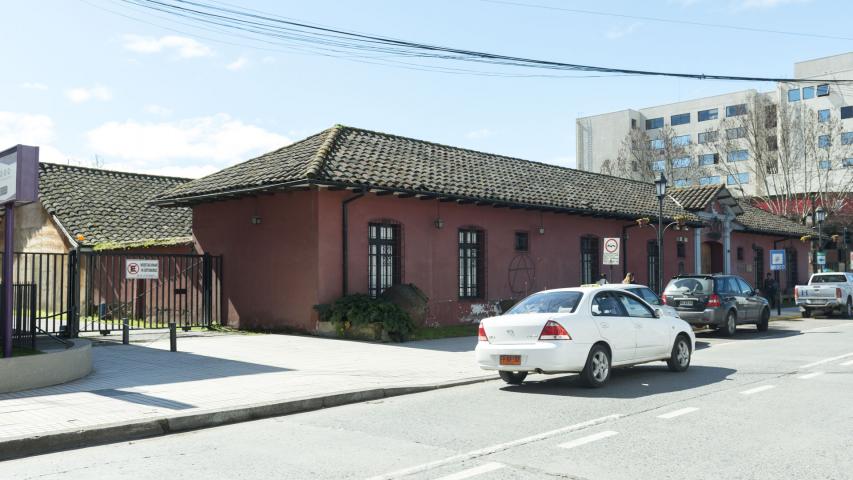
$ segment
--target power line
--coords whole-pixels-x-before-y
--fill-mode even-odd
[[[307,45],[320,52],[342,54],[346,52],[373,55],[387,62],[403,63],[400,58],[465,62],[514,67],[566,71],[589,72],[612,75],[612,74],[740,81],[759,81],[795,83],[803,80],[791,78],[682,73],[595,66],[498,54],[423,43],[345,30],[298,21],[252,10],[221,6],[198,0],[118,0],[128,5],[162,13],[189,21],[228,30],[232,34],[247,34],[257,37],[271,39],[281,45],[288,45],[281,42],[294,42]],[[830,83],[848,83],[853,81],[830,79],[807,79],[811,82]]]

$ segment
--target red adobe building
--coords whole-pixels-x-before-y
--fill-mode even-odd
[[[472,321],[495,312],[499,300],[516,299],[541,289],[574,286],[595,281],[601,272],[618,282],[627,270],[635,274],[638,282],[654,285],[654,269],[658,260],[655,228],[638,225],[637,219],[657,220],[655,185],[343,126],[336,126],[301,141],[167,191],[153,202],[162,206],[192,207],[192,233],[198,251],[224,256],[223,308],[229,324],[240,327],[289,328],[313,331],[318,320],[312,306],[332,301],[346,293],[376,294],[395,283],[413,283],[429,296],[429,323],[436,325]],[[727,272],[739,274],[754,285],[769,269],[769,249],[788,249],[790,263],[780,283],[787,290],[807,273],[808,245],[798,239],[811,230],[735,200],[722,185],[669,190],[663,206],[666,224],[679,220],[687,229],[668,228],[664,241],[665,279],[680,272]],[[602,238],[622,237],[621,265],[602,266]]]

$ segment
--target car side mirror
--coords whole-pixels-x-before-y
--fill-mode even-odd
[[[658,318],[662,318],[664,315],[663,310],[659,308],[656,308],[654,311],[655,317]]]

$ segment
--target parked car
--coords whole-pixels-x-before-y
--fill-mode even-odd
[[[478,364],[482,369],[499,371],[501,378],[509,384],[521,384],[530,372],[551,374],[555,373],[578,372],[586,385],[599,388],[609,380],[612,368],[664,360],[672,371],[683,371],[688,368],[695,345],[695,337],[690,326],[680,319],[664,314],[661,309],[655,309],[638,296],[619,288],[604,286],[547,290],[528,296],[502,315],[481,320],[479,327],[479,340],[475,351]]]
[[[809,317],[816,313],[836,313],[841,314],[848,318],[853,318],[853,273],[816,273],[811,276],[807,285],[799,285],[794,288],[795,303],[799,307],[803,317]]]
[[[678,312],[674,307],[664,304],[662,300],[647,286],[638,284],[609,284],[608,286],[630,292],[642,298],[648,304],[655,308],[660,308],[664,314],[678,318],[681,318]]]
[[[766,331],[769,326],[770,311],[769,302],[739,276],[714,274],[704,275],[680,275],[673,277],[667,285],[662,296],[664,303],[675,308],[682,319],[693,325],[706,326],[720,330],[726,336],[734,335],[738,324],[756,324],[758,331]]]

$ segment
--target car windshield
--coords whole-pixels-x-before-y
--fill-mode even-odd
[[[677,294],[705,294],[710,293],[713,289],[712,279],[708,278],[702,278],[688,277],[686,278],[680,278],[672,279],[667,285],[664,293],[668,295]]]
[[[572,291],[553,291],[534,294],[524,299],[509,310],[506,314],[545,313],[569,313],[574,312],[582,296],[582,292]]]
[[[816,275],[811,278],[811,283],[845,283],[846,279],[845,275],[839,274],[833,275]]]

